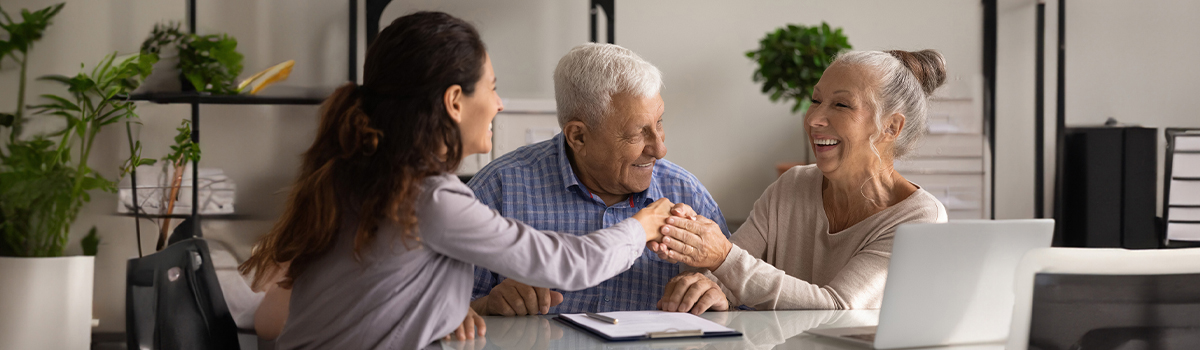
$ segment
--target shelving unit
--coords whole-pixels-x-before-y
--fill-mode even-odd
[[[987,219],[990,214],[988,191],[988,168],[986,144],[980,107],[975,98],[950,98],[934,97],[930,102],[929,132],[911,158],[895,163],[895,168],[909,180],[920,185],[943,203],[951,220],[974,219]]]
[[[206,104],[235,105],[320,105],[332,90],[295,88],[274,86],[261,95],[216,95],[191,91],[137,94],[128,96],[129,100],[150,102],[158,104],[186,104],[191,106],[191,140],[198,144],[200,140],[200,106]],[[197,236],[201,235],[199,217],[239,218],[240,216],[227,214],[217,215],[200,215],[199,210],[199,168],[198,161],[192,161],[192,213],[188,215],[170,214],[144,214],[139,208],[137,192],[136,167],[131,173],[131,188],[134,210],[129,216],[140,218],[192,218],[193,230]],[[196,34],[196,0],[187,0],[187,22],[189,33]],[[356,12],[352,12],[352,19]]]
[[[326,95],[319,89],[284,89],[268,95],[259,96],[235,95],[213,95],[194,92],[179,92],[138,94],[129,96],[129,100],[150,102],[158,104],[186,104],[191,106],[191,119],[192,129],[191,140],[196,143],[200,143],[200,106],[206,104],[237,105],[317,105],[322,103]],[[135,212],[128,215],[143,218],[191,218],[206,217],[239,218],[235,215],[199,215],[199,167],[198,162],[192,162],[192,215],[166,214],[145,214],[140,212],[137,203],[136,170],[131,174],[133,185],[131,189]],[[200,220],[192,219],[193,232],[201,232],[199,228]],[[286,91],[290,94],[281,94]]]

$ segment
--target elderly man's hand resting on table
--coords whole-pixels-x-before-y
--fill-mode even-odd
[[[681,262],[691,266],[715,270],[723,263],[732,246],[717,224],[710,219],[697,215],[687,204],[679,203],[672,210],[672,217],[668,218],[661,231],[664,235],[660,242],[650,242],[647,246],[662,259],[672,262]],[[709,309],[721,311],[727,310],[729,306],[728,299],[718,284],[700,272],[686,272],[671,279],[665,289],[663,297],[658,303],[658,308],[665,311],[678,312],[689,312],[698,315]]]
[[[482,315],[519,316],[545,314],[549,312],[549,308],[557,305],[563,302],[563,297],[561,293],[544,288],[530,286],[511,279],[506,279],[490,291],[490,293],[471,302],[471,308]],[[645,239],[649,247],[658,244],[663,237],[661,233],[671,215],[673,205],[666,197],[656,201],[632,216],[641,224],[646,234]]]

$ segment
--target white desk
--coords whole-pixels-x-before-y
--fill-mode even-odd
[[[484,317],[487,327],[487,336],[468,341],[442,341],[442,349],[469,350],[496,349],[796,349],[860,350],[866,347],[831,339],[816,337],[802,332],[807,329],[864,326],[875,325],[878,321],[878,310],[865,311],[754,311],[706,312],[701,316],[744,333],[742,337],[700,338],[627,342],[607,342],[588,333],[576,330],[550,318],[554,316]],[[938,350],[1003,350],[1003,344],[948,347],[939,347]]]

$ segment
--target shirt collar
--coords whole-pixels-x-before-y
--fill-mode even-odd
[[[564,187],[569,190],[573,187],[577,188],[580,194],[584,196],[589,196],[589,192],[582,184],[574,173],[567,152],[564,135],[560,132],[551,139],[557,152],[558,164]],[[651,182],[649,188],[645,191],[638,193],[631,194],[630,198],[635,202],[642,202],[644,206],[652,203],[658,199],[663,197],[663,192],[659,185],[659,176],[661,172],[662,163],[656,163],[652,175]]]

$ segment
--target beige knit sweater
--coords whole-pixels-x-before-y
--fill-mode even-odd
[[[907,198],[840,232],[830,233],[821,193],[823,175],[815,165],[793,167],[771,185],[755,203],[748,219],[730,239],[734,244],[724,263],[712,273],[724,286],[732,305],[747,305],[760,310],[773,309],[876,309],[880,307],[896,227],[902,223],[923,222],[946,222],[947,216],[944,207],[935,197],[923,189],[919,189]]]

